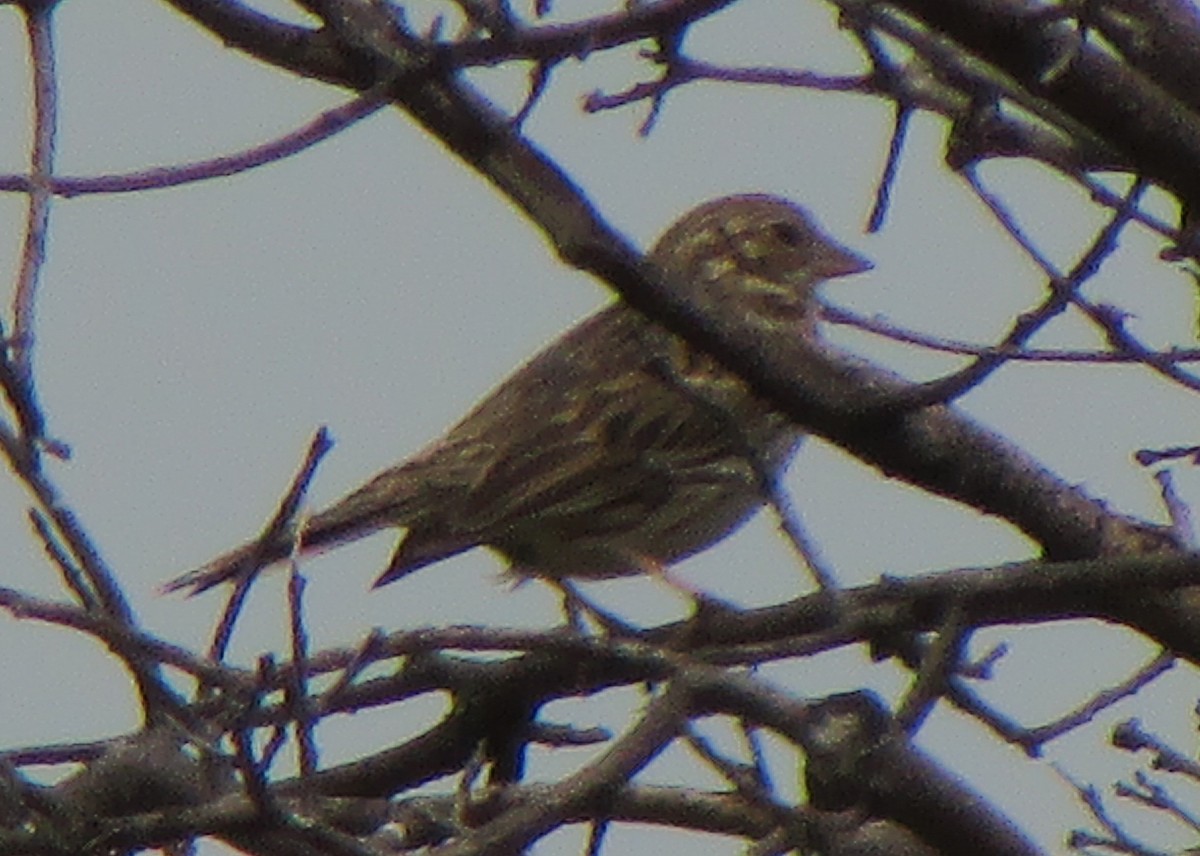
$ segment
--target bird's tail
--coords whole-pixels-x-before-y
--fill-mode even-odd
[[[250,542],[224,554],[200,567],[175,578],[162,585],[160,589],[162,594],[185,590],[189,595],[198,594],[226,582],[250,577],[259,570],[285,558],[290,554],[294,535],[292,531],[286,530],[277,538],[265,541],[261,539]]]
[[[310,555],[365,536],[387,526],[409,526],[426,505],[417,468],[411,465],[386,471],[328,508],[312,516],[299,527],[293,524],[227,552],[202,566],[165,583],[161,588],[162,593],[185,591],[190,595],[198,594],[226,582],[248,578],[262,569],[295,554]]]

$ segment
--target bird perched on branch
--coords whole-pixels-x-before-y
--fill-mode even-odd
[[[576,325],[510,376],[454,427],[415,456],[383,472],[303,524],[239,548],[167,584],[167,590],[203,591],[228,580],[242,579],[294,552],[316,552],[392,526],[406,530],[377,586],[430,564],[483,544],[502,554],[520,576],[597,579],[658,570],[713,544],[737,528],[764,502],[764,483],[785,468],[803,432],[757,397],[736,374],[631,308],[619,302]],[[825,280],[865,271],[871,264],[822,233],[805,212],[787,200],[767,195],[737,195],[710,201],[682,216],[658,241],[647,258],[669,282],[681,284],[708,305],[756,323],[783,325],[815,343],[817,336],[815,289]]]

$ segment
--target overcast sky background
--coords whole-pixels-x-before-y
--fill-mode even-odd
[[[597,282],[562,267],[545,241],[499,195],[395,111],[385,111],[302,155],[235,177],[164,191],[57,202],[38,310],[36,368],[51,433],[71,444],[75,457],[49,471],[122,580],[147,629],[193,649],[205,646],[221,597],[160,598],[156,585],[254,534],[278,502],[318,425],[329,425],[335,440],[309,496],[320,507],[431,440],[536,349],[610,298]],[[831,232],[875,261],[875,271],[828,286],[830,301],[928,332],[988,343],[1042,296],[1043,281],[962,182],[942,167],[946,123],[924,116],[914,122],[884,230],[863,234],[893,120],[886,104],[865,97],[699,84],[671,93],[654,134],[638,139],[645,105],[585,117],[578,102],[590,90],[618,91],[655,73],[629,49],[561,65],[526,130],[575,177],[607,218],[645,248],[683,210],[722,193],[768,190],[803,202]],[[60,175],[99,175],[176,164],[240,150],[275,138],[350,97],[338,89],[289,77],[224,47],[177,14],[150,0],[67,0],[55,18],[61,88]],[[1132,368],[1009,366],[960,405],[1117,510],[1161,521],[1157,487],[1131,457],[1135,449],[1195,442],[1197,400]],[[884,479],[821,441],[802,450],[787,480],[805,520],[843,583],[1031,557],[1031,545],[1007,526]],[[1146,691],[1030,761],[963,719],[940,709],[921,742],[973,779],[1051,852],[1065,852],[1061,835],[1087,819],[1049,763],[1101,787],[1136,766],[1104,745],[1112,721],[1136,714],[1187,752],[1194,746],[1195,670],[1182,664]],[[543,585],[508,588],[493,557],[474,550],[374,594],[367,591],[392,546],[384,534],[306,564],[313,647],[355,644],[373,625],[389,629],[464,622],[543,627],[558,621],[557,601]],[[85,636],[0,616],[0,648],[25,654],[0,658],[0,747],[108,737],[136,727],[138,708],[123,671]],[[1008,639],[1013,646],[985,694],[1030,726],[1061,713],[1155,654],[1150,645],[1119,629],[1080,624],[979,633],[974,650]],[[855,73],[860,62],[820,2],[748,0],[690,32],[687,53],[714,62]],[[1161,243],[1135,227],[1086,293],[1133,310],[1130,328],[1154,345],[1194,343],[1195,283],[1155,258]],[[1073,186],[1031,163],[996,163],[983,173],[1047,254],[1067,267],[1105,219]],[[753,606],[794,596],[797,572],[766,514],[735,537],[683,566],[682,574],[715,595]],[[24,172],[29,125],[27,55],[20,17],[8,6],[0,11],[0,172]],[[870,685],[894,701],[908,684],[904,674],[852,650],[762,671],[802,697]],[[5,585],[63,597],[25,522],[26,495],[0,479],[0,559]],[[324,761],[332,764],[424,726],[441,708],[429,699],[400,711],[338,719],[321,728]],[[282,574],[259,586],[234,647],[239,661],[286,648]],[[680,615],[684,604],[650,580],[617,580],[587,590],[632,620],[655,623]],[[957,362],[835,331],[839,341],[918,379],[950,370]],[[621,727],[643,700],[614,692],[609,699],[548,707],[542,718]],[[694,852],[697,845],[674,832],[615,830],[611,853]],[[17,270],[24,199],[0,196],[0,270]],[[524,74],[492,70],[471,75],[499,103],[515,108],[524,94]],[[1098,337],[1069,317],[1038,337],[1038,346],[1094,347]],[[1119,813],[1162,848],[1189,840],[1145,813]],[[538,759],[534,769],[555,776],[587,759],[583,752]],[[546,839],[537,853],[578,853],[579,830]],[[650,769],[645,780],[678,781],[680,757]],[[1177,474],[1185,499],[1200,497],[1200,479],[1184,468]],[[564,17],[604,10],[603,4],[557,2]],[[705,837],[703,853],[738,853],[737,844]],[[791,787],[791,759],[780,758],[780,781]],[[1151,207],[1169,217],[1170,202],[1151,194]]]

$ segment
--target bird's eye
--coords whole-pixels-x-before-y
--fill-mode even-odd
[[[802,243],[802,236],[799,229],[793,223],[783,222],[776,222],[771,225],[770,230],[773,237],[785,246],[794,247]]]

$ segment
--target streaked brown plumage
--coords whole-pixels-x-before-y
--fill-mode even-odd
[[[763,503],[760,472],[777,473],[789,460],[802,432],[751,394],[739,378],[625,305],[615,304],[575,326],[508,378],[451,430],[409,460],[384,472],[308,521],[300,537],[303,551],[323,549],[393,526],[407,529],[378,585],[478,545],[498,550],[524,576],[604,578],[665,566],[703,549],[733,531]],[[648,256],[672,281],[685,282],[705,304],[752,317],[755,323],[791,325],[799,336],[817,337],[814,289],[824,280],[867,270],[870,264],[822,234],[803,211],[786,200],[766,195],[738,195],[711,201],[686,214],[662,236]],[[247,544],[168,584],[166,588],[201,591],[288,556],[296,535],[287,531],[274,544]]]

